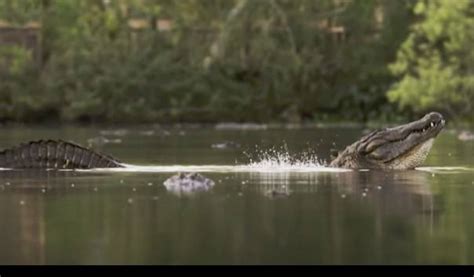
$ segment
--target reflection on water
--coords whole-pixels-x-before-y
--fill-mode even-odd
[[[356,199],[365,201],[374,205],[374,209],[382,213],[404,214],[407,217],[427,213],[433,218],[436,214],[434,199],[434,195],[428,182],[429,175],[411,171],[393,173],[377,171],[373,172],[363,172],[353,171],[344,173],[334,174],[329,173],[323,174],[303,174],[279,173],[273,174],[267,173],[250,175],[250,180],[260,185],[252,187],[265,195],[270,191],[284,192],[303,193],[307,194],[330,191],[331,195],[340,197],[344,201],[351,199]],[[441,207],[438,202],[437,208],[438,212]]]
[[[196,134],[189,130],[179,140],[173,137],[168,141],[148,141],[149,136],[129,137],[128,133],[122,135],[124,150],[117,150],[117,145],[110,145],[110,152],[138,164],[149,164],[145,170],[99,171],[0,171],[0,264],[283,264],[427,264],[440,263],[466,264],[473,263],[474,224],[470,220],[474,214],[474,175],[463,153],[472,149],[449,137],[442,136],[434,148],[425,167],[410,171],[355,171],[286,167],[253,170],[250,166],[225,164],[227,160],[237,159],[239,154],[234,149],[218,150],[205,146],[213,143],[200,131]],[[174,173],[184,169],[194,169],[215,182],[208,190],[178,195],[163,183]],[[209,131],[221,141],[234,140],[243,145],[265,143],[271,137],[285,138],[289,146],[307,147],[300,140],[309,136],[307,130],[268,134],[268,130],[241,136],[231,132],[232,138]],[[128,149],[127,145],[150,145],[149,152],[154,152],[158,148],[154,143],[158,143],[168,156],[155,163],[153,154],[140,160],[134,153],[141,148]],[[179,155],[188,155],[188,163],[180,160]]]
[[[0,237],[11,239],[1,241],[1,249],[11,249],[0,253],[0,259],[5,263],[196,263],[322,262],[326,263],[349,262],[357,257],[358,242],[366,242],[367,262],[383,261],[377,256],[393,246],[386,238],[400,236],[414,225],[431,235],[444,208],[438,194],[432,193],[429,174],[413,171],[393,174],[380,172],[310,173],[255,173],[213,176],[221,182],[207,194],[202,194],[197,198],[176,199],[174,193],[169,194],[163,184],[164,176],[150,175],[138,182],[135,176],[100,176],[74,172],[6,171],[0,173],[3,180],[11,180],[2,186],[0,206],[3,222],[0,232]]]

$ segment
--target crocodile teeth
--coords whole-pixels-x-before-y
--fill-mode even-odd
[[[432,121],[430,124],[431,127],[434,127],[435,125],[434,121],[433,123]]]

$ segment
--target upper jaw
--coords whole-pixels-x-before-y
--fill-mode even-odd
[[[438,113],[431,113],[426,115],[421,119],[405,126],[406,130],[400,133],[404,133],[400,140],[393,142],[392,149],[387,152],[387,158],[386,162],[397,158],[408,153],[417,147],[423,144],[429,140],[435,138],[445,126],[445,121],[443,117]]]
[[[379,163],[382,162],[387,163],[409,152],[416,147],[437,136],[442,129],[444,128],[445,122],[441,114],[437,113],[429,113],[419,120],[403,125],[378,132],[369,140],[360,145],[358,151],[362,156],[366,156],[370,160],[374,160]]]
[[[405,133],[408,135],[415,133],[415,134],[419,134],[422,136],[418,136],[424,141],[425,141],[438,135],[440,131],[444,128],[445,124],[445,120],[441,114],[433,112],[426,115],[421,119],[412,123],[407,124],[406,131],[401,133]]]

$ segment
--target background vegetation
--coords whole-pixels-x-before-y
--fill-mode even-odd
[[[40,0],[36,1],[0,0],[0,120],[23,122],[64,121],[85,122],[207,122],[230,121],[288,122],[331,120],[395,120],[416,115],[436,108],[458,119],[472,119],[474,94],[473,64],[474,8],[469,0],[398,1],[386,0],[179,0]],[[29,26],[38,37],[34,44],[14,43],[2,37],[2,31],[13,29],[22,34]]]

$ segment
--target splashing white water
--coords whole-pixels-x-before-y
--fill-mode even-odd
[[[278,149],[273,148],[266,150],[256,150],[257,156],[256,158],[252,158],[250,154],[245,153],[249,159],[249,167],[257,168],[282,169],[289,169],[296,168],[300,169],[305,168],[319,168],[324,167],[324,163],[318,159],[316,155],[309,150],[297,155],[291,155],[287,148],[285,144],[282,148]]]
[[[286,147],[285,145],[279,149],[273,148],[265,150],[257,150],[252,154],[244,153],[250,161],[246,164],[236,165],[173,165],[151,166],[141,166],[126,164],[126,168],[97,169],[96,171],[108,171],[131,172],[214,172],[219,173],[242,172],[280,173],[283,172],[341,172],[351,171],[347,169],[333,168],[326,167],[323,162],[318,159],[316,155],[309,150],[299,154],[290,154]]]
[[[324,166],[315,167],[291,165],[285,166],[284,165],[278,166],[265,166],[261,165],[175,165],[149,166],[125,165],[128,167],[122,168],[115,168],[93,169],[92,171],[97,172],[139,172],[162,173],[194,172],[232,173],[249,173],[253,172],[260,173],[279,173],[286,172],[290,173],[307,172],[346,172],[352,170],[338,168],[322,167]],[[90,171],[92,170],[81,170],[84,171]]]

